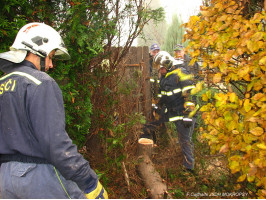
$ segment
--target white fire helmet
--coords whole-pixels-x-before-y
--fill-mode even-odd
[[[71,58],[67,50],[61,37],[57,31],[51,27],[43,23],[34,22],[24,25],[19,31],[13,44],[8,52],[0,53],[0,58],[10,61],[14,63],[19,63],[24,60],[26,56],[28,51],[41,57],[47,57],[51,51],[55,50],[55,57],[59,57],[59,59],[67,60]]]
[[[175,63],[175,59],[167,52],[165,51],[161,51],[159,52],[158,52],[154,58],[154,60],[155,64],[160,65],[160,68],[164,68],[163,67],[167,69],[168,70],[170,70],[174,63]]]

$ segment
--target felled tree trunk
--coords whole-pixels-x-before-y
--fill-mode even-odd
[[[167,191],[167,187],[165,183],[163,181],[160,175],[156,170],[150,158],[152,152],[153,146],[153,144],[143,144],[139,143],[138,146],[138,151],[139,155],[138,159],[139,163],[137,167],[139,173],[141,178],[143,179],[145,187],[147,188],[148,194],[149,192],[151,198],[156,199],[162,199],[171,198],[171,196]]]

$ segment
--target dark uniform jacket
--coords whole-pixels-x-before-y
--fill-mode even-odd
[[[160,88],[159,92],[161,99],[160,97],[159,105],[165,105],[167,109],[169,120],[170,121],[183,120],[183,115],[185,99],[183,95],[181,95],[185,92],[190,90],[195,87],[191,79],[192,78],[188,71],[181,65],[180,66],[176,66],[163,77],[161,77],[160,82]]]
[[[0,162],[7,160],[16,160],[26,162],[39,162],[41,163],[45,161],[56,167],[64,177],[77,183],[81,190],[84,190],[96,182],[97,176],[88,163],[77,151],[77,147],[72,142],[65,130],[65,117],[63,100],[61,91],[56,82],[47,74],[36,69],[36,68],[30,61],[24,61],[19,64],[9,64],[7,68],[0,64],[0,69],[7,73],[0,78]]]

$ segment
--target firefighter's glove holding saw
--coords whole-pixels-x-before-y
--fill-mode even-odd
[[[184,111],[183,123],[186,128],[189,128],[192,124],[193,120],[192,119],[193,117],[196,113],[199,108],[199,105],[194,106],[196,105],[192,102],[185,102],[184,105],[185,110]]]
[[[85,195],[87,198],[88,199],[108,199],[108,195],[106,191],[102,185],[98,180],[96,184],[95,184],[89,188],[85,190]]]

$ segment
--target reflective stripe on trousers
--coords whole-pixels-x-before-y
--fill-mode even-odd
[[[179,121],[177,120],[181,121],[179,120],[183,121],[183,116],[177,116],[169,118],[169,119],[170,122]]]
[[[79,188],[75,182],[65,179],[57,169],[57,174],[52,165],[48,164],[23,163],[19,162],[15,162],[14,161],[1,164],[0,173],[0,182],[1,198],[16,199],[20,198],[25,199],[66,199],[70,198],[79,199],[87,199],[83,192]],[[64,187],[63,189],[62,184]]]

